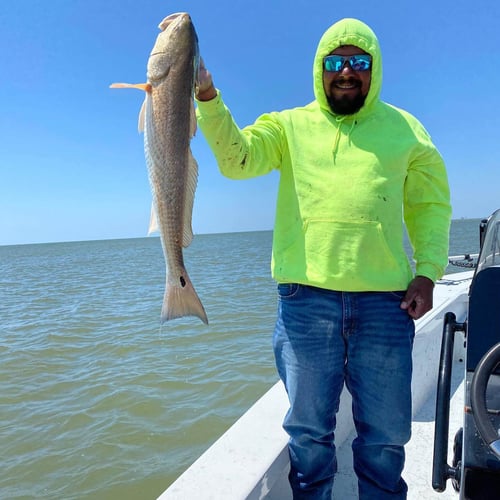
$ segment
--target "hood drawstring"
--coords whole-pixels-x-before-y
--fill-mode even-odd
[[[333,150],[333,159],[335,165],[337,150],[338,152],[338,147],[340,142],[341,134],[341,128],[345,119],[348,117],[346,116],[337,116],[335,119],[337,123],[337,129],[334,141]],[[347,135],[350,142],[350,135],[357,123],[357,120],[353,120],[350,128]]]

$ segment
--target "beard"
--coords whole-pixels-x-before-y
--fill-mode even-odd
[[[327,96],[328,103],[331,109],[335,114],[342,115],[350,115],[354,114],[361,109],[364,104],[366,97],[359,93],[355,97],[351,98],[346,96],[340,98],[336,98],[332,96]]]

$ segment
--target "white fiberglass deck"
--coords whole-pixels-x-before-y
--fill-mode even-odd
[[[274,386],[183,474],[160,496],[158,500],[235,500],[252,499],[287,500],[292,498],[287,479],[288,466],[287,437],[280,424],[289,405],[281,381]],[[445,493],[435,493],[431,485],[435,398],[444,313],[451,311],[455,313],[458,321],[464,321],[466,317],[468,294],[472,272],[448,275],[436,285],[434,295],[434,309],[423,318],[416,322],[416,334],[414,347],[413,404],[414,413],[411,442],[406,446],[407,460],[403,475],[409,486],[408,500],[458,499],[449,481]],[[335,479],[334,498],[345,500],[355,500],[357,496],[356,478],[352,470],[351,442],[354,435],[350,407],[350,395],[344,390],[337,420],[336,442],[338,449],[339,469]],[[449,464],[454,433],[462,426],[463,407],[463,342],[458,336],[455,340],[451,408],[450,415]]]
[[[431,390],[427,399],[413,417],[412,428],[412,437],[406,448],[406,463],[403,475],[409,487],[407,500],[432,500],[436,499],[449,500],[458,500],[458,495],[452,487],[451,481],[447,482],[445,493],[438,493],[432,489],[432,471],[436,390]],[[464,365],[460,352],[463,347],[463,342],[457,337],[451,387],[448,463],[451,464],[452,456],[453,439],[456,432],[463,424],[464,396]],[[339,467],[334,490],[334,499],[353,500],[358,498],[356,478],[352,471],[352,455],[350,445],[355,435],[351,434],[348,439],[344,441],[338,452]]]

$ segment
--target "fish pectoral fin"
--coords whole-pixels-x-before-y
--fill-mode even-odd
[[[139,84],[119,83],[114,83],[110,85],[110,88],[133,88],[137,89],[142,90],[148,93],[152,91],[152,87],[151,84],[147,83]]]
[[[191,226],[194,198],[198,177],[198,165],[190,150],[189,149],[185,197],[184,211],[183,230],[183,238],[182,247],[188,247],[193,239],[192,224]]]
[[[150,95],[149,93],[146,93],[146,96],[143,102],[139,113],[138,120],[138,130],[139,134],[144,132],[146,116],[146,110],[148,103]]]
[[[143,103],[139,114],[138,129],[139,133],[142,133],[144,131],[145,117],[145,111],[146,103],[152,91],[152,85],[148,83],[140,84],[116,83],[110,84],[110,88],[133,88],[145,91],[146,93],[146,98]]]
[[[153,202],[151,206],[150,219],[148,231],[148,236],[152,234],[159,231],[158,219],[154,204]]]

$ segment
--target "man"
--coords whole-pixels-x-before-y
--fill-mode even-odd
[[[278,317],[273,341],[278,371],[285,385],[291,405],[283,424],[289,435],[290,481],[295,499],[330,499],[336,465],[334,433],[340,394],[345,383],[353,398],[352,410],[357,434],[352,446],[360,500],[406,499],[407,486],[401,476],[404,463],[404,446],[411,434],[411,355],[414,333],[414,321],[432,308],[433,283],[442,275],[447,261],[450,214],[449,192],[444,163],[423,126],[410,114],[381,101],[382,62],[378,40],[370,28],[356,19],[343,19],[326,31],[319,43],[313,66],[315,101],[303,107],[263,115],[252,125],[239,130],[205,68],[201,69],[198,96],[198,122],[216,156],[222,174],[240,180],[279,169],[280,179],[273,243],[272,274],[278,283],[279,301]],[[403,217],[415,252],[416,276],[412,272],[403,247]]]

